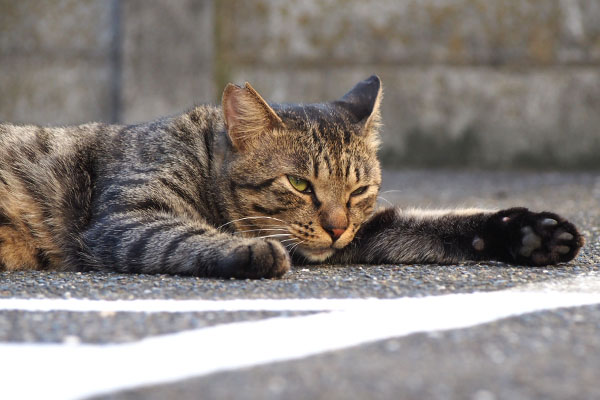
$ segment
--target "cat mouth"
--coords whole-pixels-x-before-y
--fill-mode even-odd
[[[323,261],[330,257],[336,250],[330,247],[322,248],[311,248],[302,246],[298,246],[298,252],[308,259],[308,260],[318,262]]]

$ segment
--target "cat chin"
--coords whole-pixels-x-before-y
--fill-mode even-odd
[[[324,261],[335,253],[335,249],[330,248],[314,249],[302,247],[303,248],[298,248],[298,252],[305,257],[310,261],[315,262],[320,262]]]

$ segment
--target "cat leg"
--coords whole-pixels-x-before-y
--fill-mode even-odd
[[[391,208],[377,213],[361,227],[353,242],[338,256],[338,260],[349,262],[384,263],[452,263],[468,260],[495,260],[524,265],[544,265],[570,261],[576,256],[584,241],[574,225],[556,214],[547,212],[532,212],[525,208],[514,208],[498,211],[490,211],[473,209],[440,211],[403,210]]]
[[[166,212],[133,211],[116,214],[112,214],[92,224],[83,235],[84,247],[84,264],[86,269],[134,273],[190,275],[204,277],[264,278],[279,277],[290,269],[290,260],[288,254],[280,243],[272,240],[252,239],[245,239],[220,231],[208,224],[175,216]]]

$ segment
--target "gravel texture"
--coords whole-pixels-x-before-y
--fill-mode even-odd
[[[150,336],[173,333],[186,330],[204,328],[228,323],[244,321],[252,321],[275,317],[287,317],[310,314],[310,312],[279,312],[257,311],[231,312],[165,313],[96,312],[27,312],[12,310],[0,312],[0,342],[25,343],[64,343],[68,344],[89,343],[123,343],[136,341]]]
[[[445,266],[435,265],[367,266],[315,266],[296,270],[279,280],[223,280],[165,276],[80,273],[58,273],[34,272],[4,273],[0,275],[0,297],[41,298],[137,299],[145,298],[176,299],[297,298],[362,298],[366,297],[391,298],[406,296],[419,296],[504,289],[527,283],[544,281],[580,275],[598,270],[598,265],[578,263],[538,268],[511,266],[502,263],[466,264]]]

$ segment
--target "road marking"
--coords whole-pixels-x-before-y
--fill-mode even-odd
[[[377,310],[381,312],[395,311],[400,307],[404,308],[417,307],[427,307],[430,302],[436,304],[446,299],[459,303],[467,303],[473,301],[473,296],[483,296],[490,299],[497,297],[503,301],[518,302],[523,301],[527,303],[535,300],[541,293],[533,291],[529,292],[510,291],[487,292],[486,293],[456,294],[414,298],[379,299],[375,298],[333,299],[252,299],[220,300],[114,300],[60,299],[0,299],[0,311],[51,312],[117,312],[150,313],[227,312],[256,311],[270,311],[274,312],[295,311],[320,311],[324,312],[341,311],[356,312]],[[567,297],[574,296],[580,296],[584,299],[584,294],[567,292]],[[559,299],[556,308],[561,306]],[[550,300],[550,309],[554,303]],[[558,291],[553,293],[566,294]],[[506,300],[508,293],[510,298]]]
[[[600,293],[585,293],[556,291],[536,292],[522,292],[511,290],[485,293],[459,294],[418,298],[347,300],[318,299],[306,300],[242,300],[219,302],[230,304],[220,308],[228,311],[251,310],[291,310],[326,310],[330,311],[307,316],[273,318],[259,321],[236,323],[148,338],[135,343],[102,345],[30,344],[0,344],[0,375],[2,379],[0,398],[21,399],[41,398],[48,399],[75,399],[147,385],[165,383],[222,371],[299,358],[417,332],[436,331],[469,327],[516,315],[564,307],[600,304]],[[206,306],[216,310],[214,302],[203,302]],[[169,304],[170,310],[177,309],[176,302]],[[106,302],[92,302],[97,306]],[[188,305],[179,308],[188,311]]]

